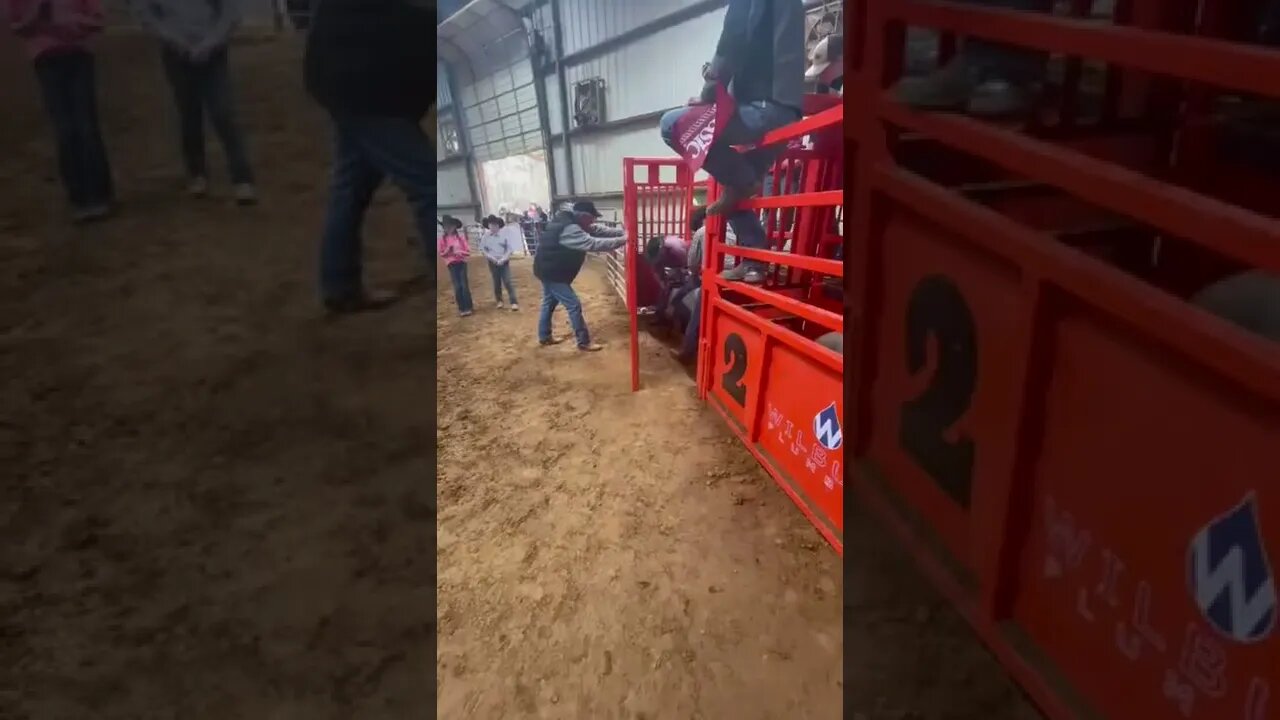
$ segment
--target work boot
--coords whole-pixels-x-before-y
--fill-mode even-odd
[[[87,224],[105,219],[110,216],[111,211],[109,206],[101,204],[77,208],[72,211],[72,221],[76,224]]]
[[[203,198],[207,196],[209,192],[209,184],[207,178],[200,176],[191,177],[188,183],[188,191],[189,195],[195,198]]]
[[[738,282],[743,282],[754,285],[758,285],[764,283],[764,275],[761,269],[757,266],[753,264],[743,262],[730,269],[725,271],[721,274],[721,278],[729,281]]]
[[[594,342],[583,345],[578,345],[578,350],[584,352],[598,352],[603,350],[604,346]]]
[[[971,64],[961,56],[957,56],[945,65],[922,77],[906,77],[901,79],[894,88],[895,99],[913,109],[931,111],[960,111],[968,105],[972,94],[978,85],[977,74]]]
[[[965,109],[968,114],[974,117],[988,119],[1000,119],[1024,116],[1033,108],[1034,92],[1026,85],[1020,85],[999,79],[993,79],[981,83],[971,92]]]
[[[712,215],[726,215],[733,211],[739,203],[752,197],[761,192],[762,186],[761,182],[757,181],[750,185],[742,187],[728,186],[723,186],[720,197],[707,208],[707,214]]]
[[[394,304],[399,299],[395,294],[366,291],[346,298],[331,298],[324,301],[325,308],[332,314],[337,315],[352,314],[382,310]]]
[[[566,339],[562,337],[553,337],[543,340],[539,339],[539,347],[546,347],[561,344]]]
[[[256,205],[258,201],[257,193],[254,185],[249,183],[239,183],[234,186],[233,190],[233,194],[236,204],[243,206],[247,206]]]

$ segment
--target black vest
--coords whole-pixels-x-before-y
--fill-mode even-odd
[[[533,270],[536,278],[544,282],[563,283],[572,283],[581,270],[586,258],[587,252],[561,246],[560,241],[561,235],[568,226],[578,224],[570,212],[561,212],[555,214],[542,233],[537,244]]]

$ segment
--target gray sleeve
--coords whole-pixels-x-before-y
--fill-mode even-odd
[[[615,250],[626,243],[626,237],[612,237],[608,238],[594,237],[577,225],[569,225],[564,229],[559,240],[560,245],[571,249],[588,252],[605,252]]]
[[[687,258],[687,267],[689,271],[696,273],[701,269],[704,242],[705,238],[705,228],[701,228],[693,234]]]
[[[599,238],[612,238],[625,236],[625,231],[621,228],[611,228],[597,224],[590,228],[589,233],[593,236]]]

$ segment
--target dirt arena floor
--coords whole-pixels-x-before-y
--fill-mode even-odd
[[[484,263],[472,263],[470,277],[479,313],[460,319],[443,277],[437,306],[439,354],[439,704],[441,718],[515,718],[823,720],[841,717],[845,662],[851,663],[851,719],[934,720],[1036,718],[958,619],[923,583],[907,560],[868,518],[852,517],[847,544],[856,584],[844,587],[840,560],[694,392],[691,381],[650,337],[643,338],[643,391],[629,393],[626,313],[594,265],[577,282],[592,330],[608,349],[592,356],[578,353],[570,343],[546,349],[535,347],[537,292],[528,261],[516,260],[514,275],[525,305],[520,313],[496,310]],[[843,636],[841,594],[850,594],[854,634]],[[567,334],[567,321],[560,310],[555,329]]]
[[[329,323],[316,310],[312,275],[328,170],[324,119],[302,95],[298,47],[285,42],[236,47],[233,67],[265,204],[245,211],[227,203],[216,144],[211,153],[219,196],[201,203],[183,198],[170,110],[154,47],[112,36],[99,56],[104,122],[123,204],[120,216],[100,226],[73,229],[64,222],[48,136],[28,68],[8,41],[0,42],[0,566],[0,720],[371,720],[430,717],[439,692],[438,718],[794,720],[840,718],[843,650],[848,652],[852,718],[864,720],[1033,718],[1002,674],[874,524],[853,516],[846,540],[855,583],[842,588],[840,562],[694,396],[687,377],[655,356],[642,394],[627,393],[622,314],[600,280],[589,272],[581,283],[593,327],[612,348],[594,357],[532,347],[535,295],[526,263],[516,267],[526,311],[501,314],[487,307],[461,322],[441,289],[439,352],[429,329],[437,293],[410,246],[407,209],[393,191],[381,198],[366,231],[370,279],[406,291],[406,301],[383,315]],[[439,359],[439,656],[432,654],[436,487],[432,485],[433,354]],[[842,637],[841,592],[853,605],[852,635]],[[474,267],[475,296],[484,302],[483,267]]]
[[[385,195],[368,228],[370,279],[409,290],[405,302],[382,316],[328,322],[318,313],[313,278],[329,156],[324,118],[303,96],[299,48],[285,44],[236,47],[234,69],[265,204],[244,210],[229,204],[219,148],[210,140],[216,197],[200,202],[184,198],[170,108],[156,50],[150,44],[108,37],[99,64],[106,138],[119,182],[121,215],[102,225],[73,229],[65,223],[48,136],[29,69],[9,44],[0,48],[0,439],[0,718],[7,720],[311,720],[421,717],[433,701],[433,499],[431,450],[434,395],[432,301],[420,253],[405,244],[410,228],[407,206],[393,191]]]

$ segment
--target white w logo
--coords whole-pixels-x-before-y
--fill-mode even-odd
[[[840,427],[838,414],[834,403],[814,417],[814,435],[822,445],[829,450],[836,450],[842,445],[842,432]]]
[[[1264,635],[1273,621],[1267,618],[1275,611],[1276,599],[1273,579],[1269,577],[1249,596],[1245,582],[1245,553],[1235,544],[1215,566],[1211,563],[1209,530],[1204,530],[1194,540],[1192,546],[1192,586],[1198,606],[1207,611],[1226,593],[1230,608],[1228,626],[1219,628],[1234,638],[1243,641],[1253,641]]]

